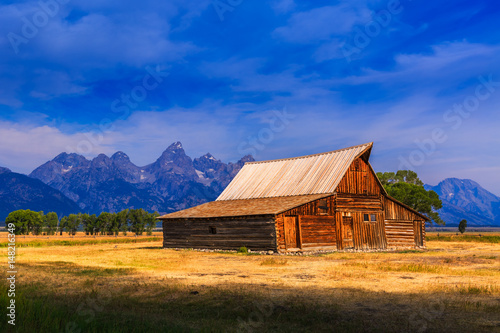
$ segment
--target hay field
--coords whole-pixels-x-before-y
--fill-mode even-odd
[[[17,257],[18,274],[16,284],[16,332],[500,332],[500,246],[497,235],[492,242],[449,240],[430,240],[426,251],[355,253],[342,252],[307,256],[219,253],[165,249],[161,249],[161,235],[133,237],[96,237],[101,243],[78,245],[93,238],[88,236],[74,237],[71,243],[56,243],[70,238],[42,237],[18,238]],[[6,272],[2,271],[1,308],[7,305]],[[3,332],[8,323],[3,318],[0,327]],[[4,247],[2,258],[7,262],[7,252]]]

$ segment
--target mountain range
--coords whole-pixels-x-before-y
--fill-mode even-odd
[[[117,152],[110,157],[101,154],[91,160],[74,153],[62,153],[37,168],[28,176],[12,172],[8,169],[0,167],[0,221],[4,220],[10,211],[24,209],[54,211],[61,215],[79,212],[98,214],[104,211],[116,212],[129,208],[141,208],[162,213],[167,213],[191,207],[206,202],[215,200],[246,162],[255,161],[251,155],[245,156],[236,163],[224,163],[208,153],[198,158],[192,159],[186,154],[180,142],[175,142],[167,148],[155,162],[142,167],[134,165],[124,152]],[[466,219],[470,226],[487,226],[500,225],[500,198],[486,190],[473,180],[447,178],[435,186],[425,185],[425,189],[437,192],[443,203],[443,207],[439,212],[447,226],[456,226],[461,219]]]
[[[116,212],[128,208],[142,208],[150,211],[171,212],[194,206],[206,202],[215,200],[222,191],[247,161],[254,161],[253,156],[245,156],[236,163],[224,163],[214,157],[209,153],[193,160],[186,154],[180,142],[175,142],[166,149],[156,161],[148,165],[141,167],[134,165],[124,152],[117,152],[110,157],[102,154],[91,160],[77,154],[62,153],[50,161],[35,169],[29,176],[39,180],[56,189],[78,204],[81,211],[98,214],[103,211]]]
[[[459,222],[463,219],[467,220],[469,226],[500,226],[500,198],[488,191],[472,180],[467,179],[447,178],[435,186],[425,185],[425,189],[435,191],[439,196],[444,206],[438,211],[442,219],[446,222],[446,226],[458,226]]]
[[[12,172],[8,169],[0,167],[0,221],[4,220],[10,212],[20,209],[30,209],[35,211],[54,212],[61,216],[80,211],[78,205],[59,191],[47,185],[38,179],[34,179],[22,174]]]

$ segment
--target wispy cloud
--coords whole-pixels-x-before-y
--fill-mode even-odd
[[[424,180],[433,181],[448,174],[476,179],[499,178],[491,171],[499,164],[495,125],[499,123],[500,95],[495,94],[486,101],[455,130],[442,118],[445,112],[472,94],[481,75],[500,81],[498,29],[498,6],[488,1],[450,3],[440,0],[424,5],[414,1],[400,1],[403,10],[374,38],[355,61],[347,63],[341,48],[391,3],[380,0],[363,0],[320,3],[274,0],[268,3],[244,2],[221,23],[210,0],[191,2],[177,0],[161,2],[151,0],[114,2],[94,0],[73,0],[64,5],[28,43],[20,45],[19,55],[14,52],[7,36],[8,32],[22,33],[23,17],[30,20],[41,5],[37,0],[0,4],[0,163],[14,170],[26,172],[94,135],[101,121],[109,119],[114,126],[86,153],[88,157],[123,149],[137,165],[150,163],[173,141],[181,140],[192,157],[209,152],[226,161],[239,159],[238,145],[267,126],[273,110],[287,109],[296,118],[257,154],[259,159],[294,156],[324,151],[375,140],[373,162],[377,170],[395,170],[399,165],[398,157],[415,148],[414,141],[428,138],[433,129],[441,126],[449,137],[417,170]],[[158,65],[168,73],[160,85],[123,117],[113,112],[111,104],[141,85],[147,69]]]
[[[273,33],[275,37],[283,39],[290,42],[309,44],[330,39],[332,36],[344,34],[350,32],[354,25],[366,22],[370,17],[371,11],[363,4],[344,2],[337,5],[315,8],[307,11],[294,13],[285,26],[277,28]]]

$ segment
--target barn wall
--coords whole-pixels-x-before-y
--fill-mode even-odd
[[[336,198],[336,210],[342,212],[349,212],[353,211],[366,212],[377,212],[382,211],[382,200],[380,195],[370,195],[342,194],[338,194]]]
[[[354,198],[352,195],[346,196],[339,195],[337,199],[337,221],[342,221],[343,217],[352,217],[353,225],[352,224],[353,246],[355,250],[372,249],[385,249],[387,245],[384,222],[384,214],[380,197],[374,198],[370,197],[364,198],[356,196],[354,200],[346,200]],[[345,245],[342,239],[344,225],[339,222],[337,235],[341,236],[337,240],[339,249],[344,249]],[[376,222],[365,222],[364,217],[365,213],[369,215],[374,214],[376,217]]]
[[[387,245],[384,222],[383,195],[375,174],[367,162],[361,158],[357,158],[351,165],[341,181],[337,189],[337,194],[335,198],[335,204],[337,215],[337,221],[342,221],[344,216],[348,216],[352,217],[353,224],[352,228],[353,236],[353,247],[358,250],[369,249],[385,249]],[[345,243],[342,239],[344,225],[338,222],[337,229],[337,241],[339,250],[351,245]],[[376,214],[376,222],[364,222],[364,214]]]
[[[301,236],[302,246],[303,249],[312,248],[331,247],[336,246],[335,217],[333,216],[313,216],[308,215],[304,216],[299,216],[299,220]]]
[[[302,249],[336,249],[335,217],[334,196],[330,196],[324,199],[327,200],[328,209],[325,213],[319,208],[322,198],[300,206],[280,214],[276,218],[276,240],[278,250],[282,252],[286,251],[284,225],[284,216],[298,216],[302,242]]]
[[[270,217],[247,217],[243,218],[192,219],[163,220],[163,246],[166,248],[186,248],[209,249],[237,249],[244,246],[252,250],[272,250],[276,251],[276,231],[274,218]],[[210,227],[215,228],[217,233],[212,235],[210,232]]]
[[[384,197],[385,223],[388,247],[391,248],[404,248],[417,246],[422,247],[426,247],[425,238],[425,222],[423,218],[400,204],[390,199]]]
[[[348,194],[371,195],[377,196],[381,194],[380,186],[373,171],[367,162],[366,162],[361,158],[357,158],[350,166],[348,170],[339,184],[336,191],[339,194]]]

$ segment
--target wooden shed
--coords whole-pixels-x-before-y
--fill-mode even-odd
[[[284,159],[246,163],[216,201],[158,217],[163,221],[164,248],[237,249],[244,246],[252,250],[271,250],[280,252],[318,250],[338,250],[353,249],[358,250],[425,247],[425,221],[430,220],[425,216],[388,196],[369,163],[370,154],[373,144],[369,143],[325,153]]]

